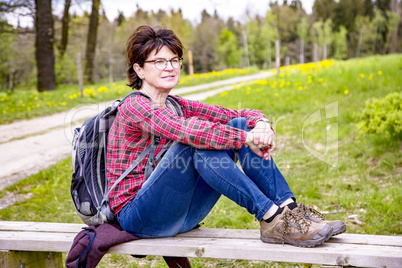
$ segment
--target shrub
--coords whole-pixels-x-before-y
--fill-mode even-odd
[[[402,140],[402,96],[399,92],[394,92],[381,99],[373,99],[366,102],[366,107],[360,115],[359,129],[360,129],[359,135],[372,134],[382,134],[387,139],[393,139]]]

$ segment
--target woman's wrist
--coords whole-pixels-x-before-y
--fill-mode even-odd
[[[253,141],[253,137],[254,137],[252,132],[245,132],[247,133],[247,137],[245,143],[247,144],[252,142]]]
[[[260,124],[272,130],[272,131],[275,135],[277,133],[272,126],[273,122],[265,118],[260,118],[262,119],[258,119],[255,123],[256,128],[258,123],[259,124]]]

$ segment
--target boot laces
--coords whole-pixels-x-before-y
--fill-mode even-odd
[[[307,217],[311,216],[319,219],[324,220],[326,219],[324,215],[313,208],[311,207],[306,206],[304,203],[300,203],[298,206],[299,210],[299,212],[303,215]]]
[[[299,215],[289,210],[285,212],[284,212],[282,216],[281,217],[283,221],[283,224],[284,230],[282,234],[282,243],[284,243],[284,237],[287,235],[291,234],[292,230],[292,228],[296,228],[303,234],[304,234],[308,233],[311,222],[309,220],[305,219]],[[295,226],[291,224],[292,223],[296,224],[295,225]]]

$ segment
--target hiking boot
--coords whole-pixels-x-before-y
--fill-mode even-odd
[[[323,222],[318,223],[307,220],[300,215],[291,211],[288,207],[285,207],[282,213],[274,218],[269,224],[262,219],[260,223],[261,227],[261,240],[266,243],[271,243],[278,244],[285,243],[300,247],[313,247],[322,244],[332,236],[333,230],[331,226]]]
[[[313,222],[320,223],[318,222],[323,222],[328,224],[329,225],[333,228],[333,236],[340,234],[346,231],[346,225],[343,221],[339,220],[332,221],[326,220],[324,215],[313,208],[311,207],[307,207],[304,203],[300,203],[296,208],[292,210],[294,212],[299,214],[304,218]]]

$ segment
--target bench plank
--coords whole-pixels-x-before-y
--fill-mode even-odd
[[[0,221],[0,231],[26,231],[49,232],[61,232],[77,234],[82,228],[87,226],[82,224],[66,223],[36,222],[20,222]],[[177,236],[182,237],[226,238],[243,239],[254,239],[259,238],[259,230],[253,229],[236,229],[204,228],[199,228],[186,233],[177,235]],[[395,246],[402,247],[402,236],[369,235],[355,234],[342,234],[332,238],[325,243],[335,243],[358,244],[374,245]]]
[[[214,238],[172,237],[173,238],[144,239],[121,244],[110,249],[108,253],[172,256],[197,257],[253,260],[287,262],[310,263],[333,265],[348,265],[368,267],[401,267],[402,261],[402,251],[399,247],[329,243],[325,243],[320,246],[312,248],[300,248],[287,245],[278,245],[263,243],[258,239],[236,239]],[[73,233],[42,233],[39,235],[35,232],[14,232],[0,231],[0,249],[7,250],[42,251],[67,252],[71,246],[72,241],[75,236]]]
[[[201,228],[169,238],[145,239],[118,245],[110,249],[108,253],[125,254],[198,257],[233,259],[321,264],[330,265],[348,265],[364,267],[402,267],[402,236],[386,236],[351,234],[342,234],[331,239],[322,245],[314,248],[300,248],[288,245],[278,245],[262,243],[259,238],[259,230],[215,229]],[[0,221],[0,250],[68,252],[75,236],[85,225],[81,224],[18,222],[10,222]]]

